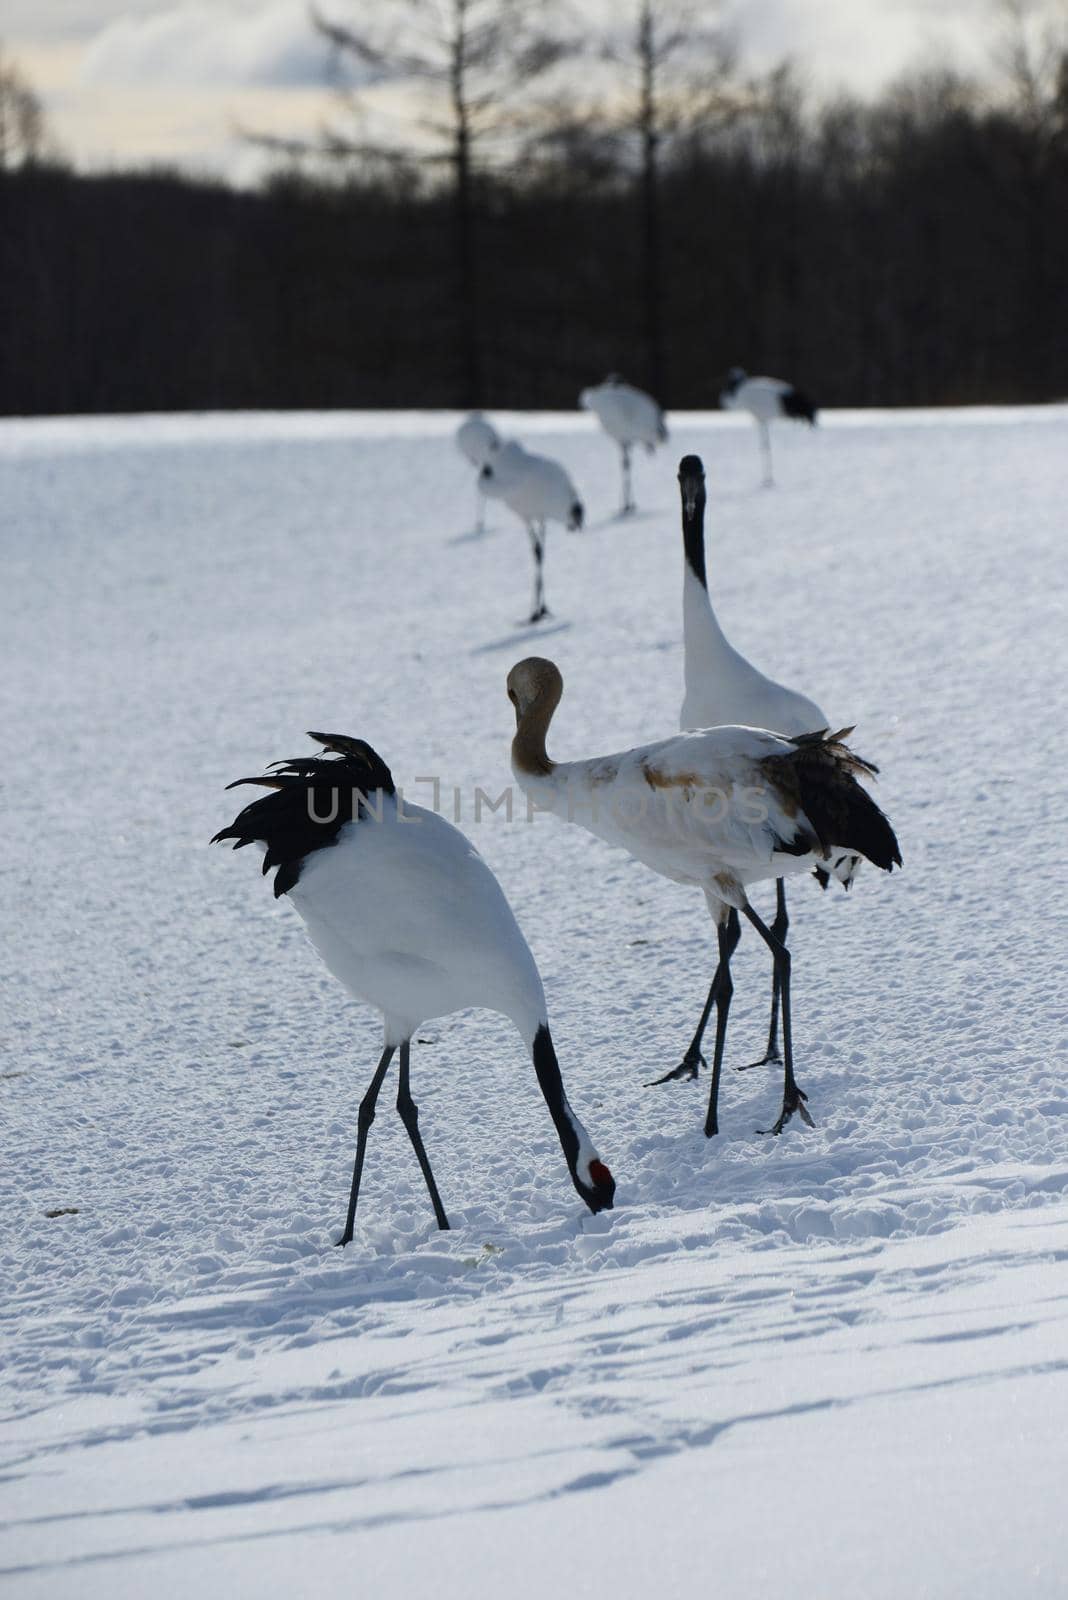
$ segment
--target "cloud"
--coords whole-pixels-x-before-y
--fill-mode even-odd
[[[108,170],[147,167],[178,168],[192,173],[222,177],[242,185],[253,184],[276,165],[276,158],[241,136],[240,129],[261,130],[283,138],[314,139],[324,120],[323,93],[318,89],[212,86],[205,88],[170,87],[163,89],[82,85],[53,96],[49,117],[61,148],[84,170]]]
[[[328,55],[309,22],[307,0],[3,0],[7,39],[86,38],[83,82],[104,85],[307,87],[325,82]],[[760,70],[791,54],[819,89],[844,85],[871,93],[923,59],[948,59],[967,69],[987,69],[997,25],[997,0],[826,0],[723,0],[722,19],[735,28],[744,66]],[[634,8],[619,6],[619,0],[575,0],[576,17],[621,25]],[[337,11],[373,19],[378,9],[374,0],[359,0],[349,9],[337,0]],[[1038,13],[1056,13],[1064,0],[1029,0]]]
[[[7,44],[13,42],[21,48],[29,40],[37,44],[57,40],[75,42],[95,35],[108,17],[142,9],[152,9],[152,0],[4,0],[0,22],[0,33]]]
[[[263,128],[281,135],[312,137],[337,109],[323,87],[328,77],[328,53],[310,25],[307,0],[0,0],[5,45],[39,89],[61,146],[86,167],[151,160],[212,169],[249,181],[262,159],[235,135],[235,128]],[[723,18],[737,27],[743,72],[765,70],[787,55],[795,57],[804,79],[818,95],[844,86],[869,95],[912,67],[950,60],[966,70],[993,75],[998,24],[995,0],[727,0],[725,0]],[[575,0],[575,11],[592,25],[615,26],[635,15],[635,0]],[[329,14],[374,18],[378,0],[320,0]],[[1034,0],[1037,17],[1063,17],[1067,0]],[[411,114],[401,104],[394,120]]]
[[[994,73],[997,45],[1005,24],[998,0],[884,0],[725,0],[723,18],[733,29],[740,46],[743,67],[766,68],[788,55],[796,60],[810,82],[823,92],[843,86],[863,94],[876,93],[896,78],[919,67],[947,65],[985,77]],[[1026,0],[1035,25],[1065,17],[1065,0]]]
[[[246,86],[285,88],[324,84],[328,78],[329,49],[311,27],[306,0],[273,0],[253,8],[227,9],[218,4],[188,3],[165,8],[150,15],[126,15],[109,22],[97,35],[85,53],[80,78],[85,84],[183,87]]]

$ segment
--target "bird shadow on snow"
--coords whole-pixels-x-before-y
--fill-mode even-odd
[[[328,1514],[324,1506],[314,1518],[279,1526],[273,1522],[261,1527],[221,1528],[197,1537],[181,1537],[173,1540],[144,1537],[138,1545],[127,1541],[110,1549],[68,1555],[50,1555],[41,1560],[0,1568],[0,1577],[80,1568],[97,1562],[226,1546],[238,1547],[285,1537],[365,1531],[386,1527],[439,1522],[456,1516],[510,1511],[546,1503],[562,1496],[608,1487],[618,1480],[636,1475],[648,1462],[689,1449],[707,1447],[735,1427],[833,1408],[835,1400],[822,1399],[796,1402],[774,1410],[745,1413],[697,1426],[682,1423],[664,1433],[629,1430],[621,1436],[609,1436],[597,1449],[610,1460],[603,1468],[567,1477],[572,1446],[555,1444],[531,1451],[505,1450],[490,1454],[479,1464],[494,1474],[497,1486],[491,1494],[480,1486],[460,1504],[401,1505],[355,1513],[341,1505]],[[207,1492],[164,1499],[131,1501],[89,1511],[78,1509],[22,1518],[10,1526],[35,1528],[129,1517],[166,1517],[207,1510],[226,1511],[346,1493],[378,1491],[441,1478],[450,1468],[429,1464],[355,1476],[302,1482],[268,1481],[244,1490]],[[556,1461],[561,1468],[549,1485],[532,1491],[507,1479],[509,1469]],[[293,1397],[283,1403],[289,1410]]]
[[[504,650],[527,644],[533,639],[540,639],[569,630],[573,625],[565,620],[545,626],[538,624],[529,624],[523,625],[505,637],[476,646],[470,652],[472,656]]]
[[[672,511],[665,508],[654,508],[650,509],[638,509],[626,512],[619,511],[586,524],[580,533],[591,533],[617,527],[662,519],[672,515]]]
[[[446,541],[447,545],[451,547],[473,543],[480,543],[494,536],[501,531],[499,528],[487,527],[481,530],[476,528],[453,536]]]
[[[171,1538],[142,1534],[139,1542],[118,1537],[112,1547],[69,1554],[51,1552],[42,1559],[1,1568],[0,1576],[18,1576],[63,1571],[145,1555],[156,1557],[226,1547],[237,1550],[277,1540],[372,1531],[381,1528],[428,1525],[468,1515],[510,1512],[609,1487],[624,1479],[636,1477],[657,1460],[713,1449],[727,1434],[814,1414],[861,1410],[873,1401],[944,1391],[975,1383],[975,1377],[952,1374],[943,1378],[889,1383],[851,1396],[833,1392],[766,1408],[756,1407],[700,1423],[662,1421],[609,1433],[596,1447],[604,1466],[573,1474],[569,1459],[574,1448],[565,1443],[529,1452],[499,1451],[484,1456],[478,1465],[493,1474],[494,1489],[488,1493],[480,1473],[474,1490],[457,1503],[427,1497],[422,1504],[405,1502],[353,1511],[356,1495],[411,1487],[413,1480],[431,1485],[452,1469],[432,1463],[351,1477],[295,1482],[271,1480],[237,1491],[224,1490],[123,1503],[88,1512],[80,1509],[24,1518],[11,1526],[35,1528],[146,1516],[163,1519],[206,1510],[225,1512],[310,1499],[318,1503],[307,1517],[272,1519],[259,1526],[213,1526],[211,1531]],[[513,1479],[511,1470],[534,1461],[559,1464],[545,1487],[527,1488],[525,1475]],[[992,1377],[1015,1378],[1034,1375],[1036,1368],[996,1369]],[[1064,1372],[1064,1361],[1043,1363],[1043,1371]],[[297,1397],[290,1394],[282,1404],[290,1411]],[[349,1496],[330,1505],[324,1501],[331,1495]]]

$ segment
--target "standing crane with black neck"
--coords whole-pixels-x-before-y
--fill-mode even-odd
[[[684,560],[683,603],[685,692],[679,719],[682,730],[737,723],[767,729],[790,738],[828,730],[830,722],[817,704],[802,693],[770,679],[745,658],[727,639],[712,604],[707,583],[705,535],[706,486],[704,468],[699,456],[684,456],[679,467]],[[833,847],[826,862],[816,864],[815,875],[824,889],[832,877],[849,890],[861,862],[856,852]],[[701,1045],[711,1006],[711,994],[681,1064],[656,1082],[695,1077],[704,1061]],[[765,1054],[753,1067],[781,1060],[778,1042],[780,995],[777,968],[773,977],[770,1026]],[[784,880],[779,877],[776,886],[776,913],[770,929],[777,939],[784,942],[789,925]]]

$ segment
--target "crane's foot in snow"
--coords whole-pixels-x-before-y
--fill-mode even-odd
[[[782,1060],[781,1054],[777,1045],[771,1045],[763,1057],[756,1061],[737,1067],[736,1071],[743,1072],[769,1064],[781,1064]]]
[[[806,1107],[807,1095],[794,1083],[786,1090],[780,1115],[776,1122],[768,1129],[758,1129],[757,1133],[778,1136],[796,1112],[808,1127],[815,1127],[814,1121]]]
[[[533,625],[544,619],[550,618],[552,614],[548,607],[543,605],[539,608],[535,609],[526,620],[528,624]]]
[[[690,1080],[697,1079],[700,1068],[708,1066],[705,1059],[699,1051],[687,1051],[683,1061],[676,1067],[657,1079],[647,1081],[644,1086],[656,1086],[674,1080]]]

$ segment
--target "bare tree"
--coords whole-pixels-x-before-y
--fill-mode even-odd
[[[461,404],[475,406],[483,400],[476,234],[477,195],[480,178],[513,155],[534,85],[565,56],[566,46],[546,31],[546,7],[535,8],[521,0],[379,0],[371,19],[351,22],[313,11],[313,21],[339,61],[352,69],[353,83],[341,89],[349,122],[329,129],[320,146],[322,153],[342,162],[360,161],[365,170],[424,171],[451,194]],[[368,104],[367,88],[388,83],[412,90],[412,110],[382,132],[383,113]]]
[[[40,101],[16,65],[6,60],[0,49],[0,171],[9,170],[38,159],[44,152],[46,140],[45,119]]]
[[[1000,28],[993,55],[1007,89],[1007,110],[1026,137],[1020,141],[1007,202],[1018,214],[1025,259],[1025,341],[1040,350],[1035,367],[1043,384],[1048,381],[1059,362],[1048,340],[1042,340],[1043,323],[1057,287],[1055,236],[1062,230],[1063,205],[1059,203],[1056,169],[1068,132],[1068,0],[1038,5],[1035,0],[996,0],[995,9]]]
[[[996,0],[995,11],[1000,28],[993,56],[1006,85],[1013,110],[1035,131],[1049,131],[1058,120],[1065,92],[1065,80],[1068,73],[1068,0],[1061,0],[1058,5],[1037,4],[1035,0]]]
[[[605,41],[600,54],[622,76],[623,99],[603,115],[634,138],[638,181],[640,258],[646,381],[654,395],[662,394],[664,378],[662,231],[660,199],[661,168],[665,145],[721,119],[732,103],[728,89],[734,60],[728,37],[717,23],[718,4],[697,4],[695,0],[639,0],[630,30]]]

